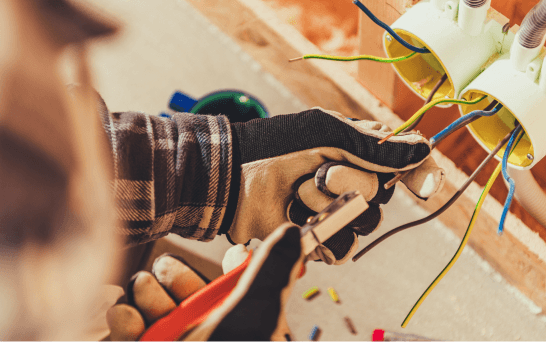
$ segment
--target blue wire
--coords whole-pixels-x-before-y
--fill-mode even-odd
[[[502,173],[504,178],[509,184],[509,192],[504,205],[503,210],[499,224],[498,231],[497,230],[498,235],[502,235],[504,228],[504,223],[512,201],[515,189],[515,183],[513,179],[508,175],[507,170],[507,164],[508,158],[511,153],[512,147],[516,138],[522,130],[522,126],[518,125],[517,129],[513,133],[507,145],[502,161]]]
[[[489,111],[477,110],[463,116],[458,119],[452,123],[440,132],[431,138],[430,141],[432,143],[443,139],[454,131],[460,128],[462,124],[477,116],[491,116],[499,112],[499,110],[503,107],[502,104],[498,104],[493,110]]]
[[[379,26],[383,28],[392,35],[393,39],[394,38],[405,47],[410,50],[415,52],[422,53],[431,53],[427,48],[420,48],[412,45],[407,42],[403,39],[389,26],[380,20],[367,8],[358,0],[353,0],[353,3],[357,5],[371,20]]]

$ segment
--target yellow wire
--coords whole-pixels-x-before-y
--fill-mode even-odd
[[[415,56],[418,52],[413,52],[408,55],[398,57],[388,58],[381,57],[369,55],[350,56],[348,57],[328,55],[317,55],[311,54],[302,56],[301,59],[321,59],[339,61],[345,61],[366,60],[370,60],[379,62],[390,63],[397,62],[409,59]]]
[[[397,135],[404,130],[414,122],[427,111],[438,104],[444,103],[467,104],[465,105],[475,104],[481,101],[488,96],[484,96],[472,101],[459,100],[455,99],[440,99],[434,100],[430,102],[417,111],[414,115],[403,124],[393,131],[393,135]]]
[[[482,205],[489,191],[502,169],[502,164],[499,163],[487,183],[479,199],[466,232],[458,249],[451,260],[444,269],[429,286],[419,299],[415,304],[404,320],[401,326],[405,328],[419,307],[429,294],[455,263],[461,254],[468,241],[471,232],[474,226]]]

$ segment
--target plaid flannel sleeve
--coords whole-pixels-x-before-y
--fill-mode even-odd
[[[118,218],[122,225],[118,230],[126,237],[130,245],[142,243],[157,239],[170,233],[175,233],[186,238],[209,241],[215,237],[221,224],[226,209],[230,187],[232,164],[232,149],[230,123],[226,117],[185,114],[175,114],[171,119],[153,116],[135,112],[111,113],[105,111],[100,114],[103,125],[110,140],[114,159],[114,177],[113,185],[117,206]]]

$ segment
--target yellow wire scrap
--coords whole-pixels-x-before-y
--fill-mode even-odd
[[[304,59],[319,59],[339,61],[347,61],[366,60],[370,60],[378,62],[387,63],[392,63],[401,61],[409,59],[417,54],[417,52],[412,52],[411,54],[404,56],[397,57],[391,58],[386,58],[369,55],[364,55],[344,57],[340,56],[324,55],[317,55],[311,54],[300,57],[294,58],[289,60],[289,62]]]
[[[462,104],[469,105],[476,104],[486,98],[488,96],[483,96],[475,100],[469,101],[453,99],[438,99],[430,102],[417,111],[415,114],[402,125],[395,129],[392,134],[395,136],[404,130],[416,121],[420,117],[425,114],[428,110],[437,105],[441,103],[447,103]]]
[[[417,310],[429,294],[440,281],[447,273],[458,259],[467,243],[474,226],[482,205],[488,193],[500,172],[503,164],[499,163],[487,183],[479,199],[467,229],[460,245],[455,254],[443,270],[429,286],[412,308],[404,320],[401,326],[405,328]]]

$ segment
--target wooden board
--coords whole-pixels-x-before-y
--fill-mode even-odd
[[[338,111],[352,117],[382,121],[393,127],[403,122],[386,106],[387,101],[380,102],[356,81],[331,63],[321,63],[326,61],[306,61],[306,63],[287,63],[288,59],[308,53],[321,53],[317,49],[289,25],[281,23],[259,0],[189,0],[189,2],[261,64],[264,69],[269,72],[309,106],[319,106]],[[542,308],[546,310],[546,253],[537,252],[541,258],[532,252],[521,242],[522,238],[507,232],[500,238],[495,234],[501,205],[489,197],[478,219],[477,227],[470,239],[470,245],[512,284]],[[469,189],[447,213],[441,216],[442,221],[460,236],[466,228],[480,189],[475,182]],[[439,152],[435,151],[434,156],[441,166],[445,168],[450,176],[444,189],[437,199],[425,202],[417,200],[421,206],[431,211],[436,209],[450,197],[461,182],[464,175],[456,169],[453,163]],[[409,108],[405,111],[414,111],[419,105],[412,93],[404,99],[398,108]],[[479,159],[486,154],[474,143],[469,150],[462,147],[457,153],[462,156],[475,153]],[[507,221],[529,236],[528,229],[511,214]],[[370,82],[367,87],[379,93],[377,82]],[[474,164],[464,165],[463,171],[473,170]],[[396,78],[390,78],[390,82],[396,90]],[[450,115],[443,111],[432,115]],[[238,13],[227,17],[225,13]],[[467,139],[455,136],[450,139]],[[383,1],[369,0],[368,3]],[[394,98],[388,105],[395,103]],[[365,85],[367,80],[360,80]],[[497,186],[505,187],[498,182]],[[373,53],[369,48],[366,52]]]

